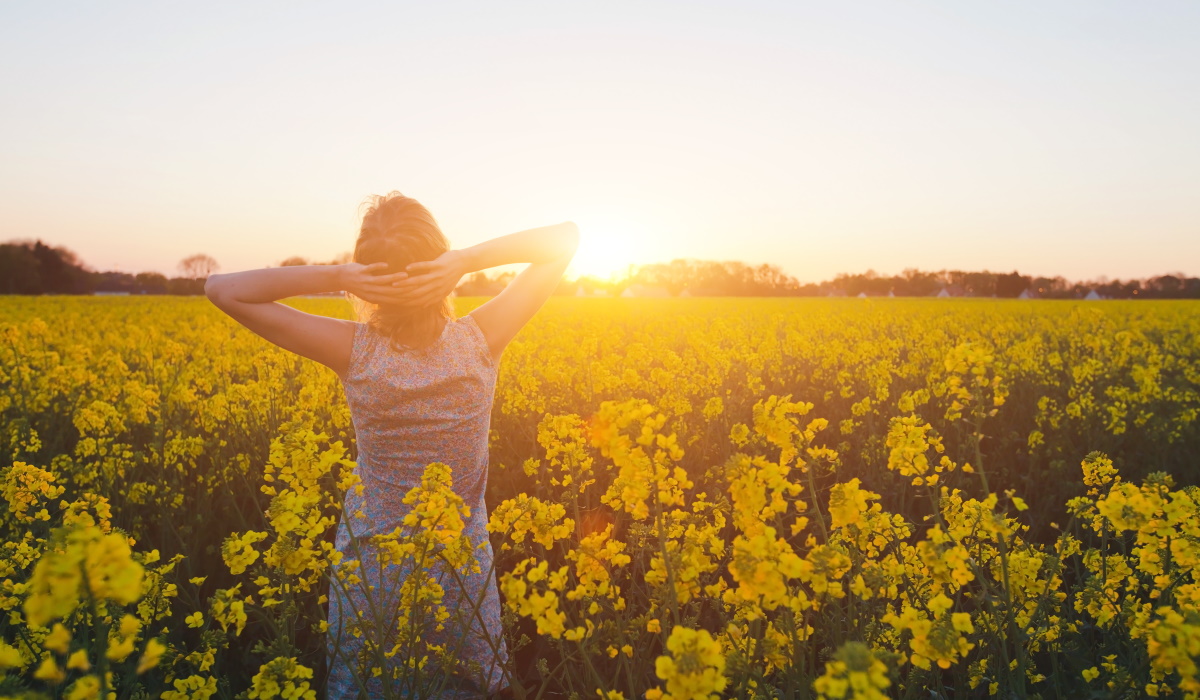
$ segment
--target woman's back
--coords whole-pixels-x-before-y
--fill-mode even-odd
[[[461,576],[461,583],[442,566],[429,567],[445,591],[442,605],[451,612],[479,610],[467,619],[449,619],[440,634],[429,628],[422,641],[456,647],[459,660],[477,662],[484,676],[471,691],[443,693],[441,697],[470,697],[502,687],[499,665],[504,661],[504,647],[484,498],[487,480],[490,417],[497,370],[483,335],[472,316],[447,321],[439,339],[421,350],[397,348],[364,323],[356,326],[349,367],[343,382],[356,433],[358,452],[356,471],[364,488],[348,491],[336,545],[347,559],[363,559],[363,586],[331,591],[330,620],[331,651],[343,659],[332,664],[328,697],[353,697],[356,693],[352,657],[362,651],[361,641],[345,633],[355,610],[377,609],[385,616],[384,626],[395,628],[392,618],[405,614],[399,584],[416,569],[409,561],[382,570],[372,559],[369,537],[395,531],[412,507],[402,502],[407,492],[419,485],[426,466],[437,461],[449,465],[454,489],[470,510],[463,532],[470,540],[481,571]]]
[[[355,429],[358,452],[357,471],[367,490],[398,491],[401,495],[419,484],[426,465],[435,462],[445,462],[452,470],[454,489],[475,514],[483,514],[488,462],[488,436],[497,370],[483,335],[472,316],[447,321],[439,339],[422,350],[399,349],[364,324],[357,324],[348,372],[342,380]],[[398,519],[397,507],[389,507],[372,519],[379,527]],[[355,535],[380,534],[355,531]]]

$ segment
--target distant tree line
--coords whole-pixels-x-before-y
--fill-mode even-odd
[[[41,241],[16,240],[0,244],[0,294],[164,294],[187,295],[203,294],[204,279],[219,269],[216,261],[208,255],[194,254],[179,262],[179,277],[170,277],[156,272],[130,273],[110,271],[98,272],[91,270],[75,253],[64,247],[47,245]]]
[[[1104,298],[1121,299],[1153,298],[1164,299],[1200,299],[1200,279],[1179,274],[1168,274],[1145,279],[1111,280],[1104,278],[1087,281],[1070,281],[1060,276],[1046,277],[1023,275],[1016,271],[1009,273],[950,271],[926,272],[915,269],[908,269],[898,275],[886,276],[869,271],[859,274],[839,274],[831,281],[801,286],[801,293],[805,295],[888,296],[934,296],[945,289],[952,296],[1013,298],[1021,297],[1063,299],[1082,298],[1092,292]]]
[[[614,286],[621,288],[638,285],[644,288],[656,287],[664,289],[672,296],[686,292],[695,296],[798,296],[802,287],[795,278],[784,273],[778,266],[765,264],[755,267],[736,261],[719,262],[698,260],[677,259],[670,262],[635,266]]]
[[[60,246],[50,246],[39,241],[11,241],[0,245],[0,294],[40,294],[44,293],[67,294],[88,293],[92,287],[92,275],[72,251]]]
[[[1200,279],[1179,274],[1168,274],[1145,279],[1069,281],[1061,277],[1038,277],[1012,273],[950,271],[926,272],[911,268],[891,277],[870,271],[859,274],[840,274],[830,281],[802,284],[775,265],[752,266],[741,262],[677,259],[665,264],[631,265],[623,275],[607,280],[587,276],[560,281],[556,295],[752,296],[934,296],[943,292],[952,296],[992,297],[1081,298],[1092,292],[1107,299],[1200,299]],[[176,278],[157,273],[93,272],[69,249],[38,241],[16,240],[0,244],[0,294],[78,294],[105,293],[202,295],[205,278],[219,270],[216,259],[204,254],[194,254],[180,261]],[[512,280],[516,273],[508,271],[491,276],[479,271],[462,280],[456,291],[461,296],[495,296]],[[301,257],[286,258],[279,265],[342,264],[353,259],[348,251],[327,262],[313,262]]]
[[[1025,275],[1018,272],[1005,273],[946,270],[934,272],[908,269],[897,275],[881,275],[872,271],[856,274],[840,274],[828,281],[802,284],[773,265],[750,266],[740,262],[693,261],[680,259],[665,263],[629,267],[627,273],[612,281],[586,277],[560,284],[559,294],[619,295],[631,288],[644,295],[650,290],[663,291],[664,295],[717,296],[880,296],[927,297],[944,292],[950,296],[1015,298],[1019,297],[1063,299],[1082,298],[1092,292],[1104,298],[1123,299],[1153,298],[1162,299],[1200,299],[1200,279],[1179,274],[1168,274],[1145,279],[1070,281],[1062,277],[1044,277]]]

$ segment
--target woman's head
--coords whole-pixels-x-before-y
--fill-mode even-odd
[[[361,228],[354,249],[353,260],[360,264],[387,263],[389,273],[404,271],[407,265],[414,262],[433,260],[449,249],[449,244],[431,213],[416,200],[394,191],[386,195],[370,197],[366,202]],[[398,345],[416,348],[425,347],[436,340],[446,320],[454,319],[451,297],[447,297],[432,306],[421,308],[392,305],[374,305],[358,300],[356,305],[360,319]]]

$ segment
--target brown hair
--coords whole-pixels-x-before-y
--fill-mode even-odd
[[[388,273],[403,271],[409,263],[432,260],[449,250],[449,243],[431,213],[417,201],[396,191],[386,194],[370,196],[364,203],[365,210],[353,255],[353,261],[363,264],[382,262],[388,263]],[[431,306],[420,308],[386,304],[372,304],[360,299],[355,300],[357,316],[374,330],[392,341],[393,345],[417,349],[424,348],[437,340],[445,323],[455,318],[450,294]]]

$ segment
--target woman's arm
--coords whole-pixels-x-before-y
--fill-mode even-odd
[[[292,266],[213,275],[205,283],[205,295],[219,308],[250,330],[280,347],[321,363],[343,376],[348,367],[354,329],[352,322],[302,312],[275,302],[293,296],[349,290],[365,298],[373,297],[403,275],[376,275],[372,272],[386,266],[382,263],[369,266],[352,263],[347,265]]]
[[[578,244],[579,233],[578,228],[572,221],[559,224],[527,230],[495,238],[459,251],[466,274],[506,264],[521,263],[543,264],[565,259],[569,261],[573,256]],[[409,266],[410,275],[419,270],[419,266]]]
[[[530,263],[536,265],[552,263],[564,257],[569,262],[578,243],[578,229],[572,221],[559,224],[531,229],[495,238],[465,249],[447,251],[434,260],[411,263],[406,267],[407,279],[400,272],[401,280],[393,284],[394,292],[387,301],[408,306],[425,307],[438,302],[453,291],[465,275],[505,264]]]
[[[433,261],[417,262],[407,266],[408,278],[394,283],[397,293],[396,302],[420,306],[432,304],[451,292],[465,274],[500,265],[525,262],[532,263],[497,296],[470,313],[486,337],[494,359],[498,360],[507,344],[541,307],[558,285],[578,246],[580,230],[572,221],[559,224],[532,229],[496,238],[462,250],[449,251]]]

